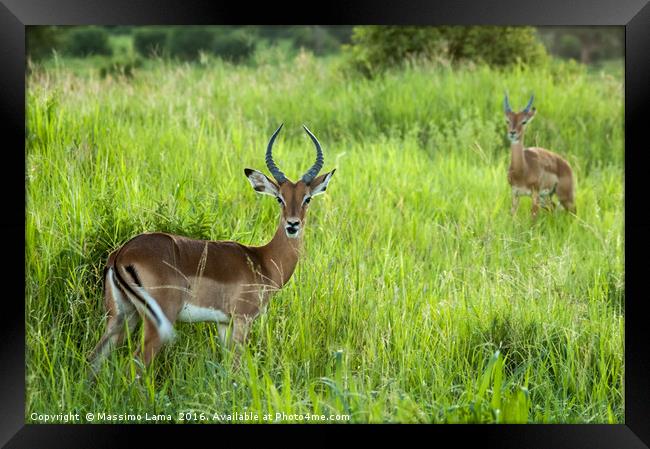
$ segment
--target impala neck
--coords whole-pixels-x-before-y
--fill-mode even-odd
[[[511,143],[511,166],[513,171],[517,172],[521,172],[525,170],[525,161],[523,153],[523,143],[521,139],[519,142]]]
[[[287,283],[292,275],[296,267],[302,245],[302,236],[305,229],[300,230],[300,237],[293,239],[287,237],[283,224],[280,222],[275,234],[271,241],[261,248],[266,265],[267,272],[273,283],[280,287]]]

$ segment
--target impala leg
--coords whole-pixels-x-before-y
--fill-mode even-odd
[[[92,352],[88,359],[92,366],[93,374],[97,373],[102,362],[111,351],[122,344],[126,335],[125,328],[128,327],[130,333],[132,333],[138,321],[138,315],[134,309],[125,319],[125,314],[121,314],[109,318],[106,331]]]
[[[547,210],[552,211],[555,209],[556,205],[551,194],[547,194],[549,195],[540,195],[540,199],[541,205],[542,208]]]
[[[149,318],[145,318],[144,331],[144,341],[141,347],[136,353],[136,357],[141,360],[145,366],[149,365],[154,357],[159,351],[162,346],[162,343],[155,325]]]
[[[548,199],[548,209],[551,211],[555,211],[556,207],[557,207],[557,203],[554,201],[553,196],[549,196]]]
[[[109,351],[110,353],[111,343],[119,333],[121,328],[124,323],[123,315],[120,314],[111,316],[110,313],[108,319],[106,326],[106,330],[100,340],[94,348],[88,358],[89,361],[92,365],[95,370]]]
[[[519,204],[519,197],[517,194],[513,193],[512,195],[511,210],[511,214],[514,215],[516,214]]]
[[[149,365],[164,343],[161,339],[157,326],[150,318],[145,316],[144,319],[144,342],[136,352],[135,356],[142,361],[145,366]],[[182,297],[175,289],[156,289],[154,294],[158,304],[170,323],[174,324],[182,307]]]
[[[250,320],[244,317],[239,317],[234,320],[233,325],[232,339],[231,344],[238,348],[244,345],[246,341],[250,327]]]
[[[573,201],[571,201],[564,204],[563,203],[564,208],[569,212],[575,215],[577,212],[575,204]]]
[[[538,214],[540,203],[539,191],[535,190],[532,190],[531,194],[532,200],[532,209],[531,211],[532,219],[535,220]]]
[[[217,326],[219,338],[223,345],[225,345],[228,337],[228,328],[229,328],[228,324],[224,323],[217,323]]]
[[[240,362],[241,353],[243,350],[248,334],[250,327],[250,320],[244,317],[238,317],[232,317],[230,332],[228,332],[230,325],[223,323],[218,323],[218,329],[220,338],[226,348],[233,351],[233,365],[238,367]]]
[[[237,318],[233,323],[233,329],[231,341],[230,345],[234,352],[233,363],[237,370],[240,366],[240,360],[247,338],[250,327],[250,321],[245,318]]]
[[[88,358],[92,368],[92,374],[95,375],[99,369],[101,363],[112,349],[122,344],[125,334],[125,329],[124,324],[126,323],[130,331],[134,330],[138,317],[135,307],[128,301],[114,282],[110,270],[105,278],[105,305],[108,315],[108,319],[105,333],[95,347]]]
[[[88,358],[88,360],[91,366],[91,375],[95,376],[99,370],[101,364],[116,344],[116,340],[120,333],[124,323],[123,315],[118,315],[116,316],[109,316],[105,332],[100,340],[94,348]]]
[[[124,341],[127,334],[125,330],[128,329],[129,335],[132,335],[134,330],[136,326],[139,321],[140,316],[138,314],[136,310],[133,310],[126,319],[126,327],[123,326],[120,333],[116,336],[115,343],[118,346],[123,345]]]
[[[557,194],[560,202],[565,209],[570,212],[574,214],[576,213],[576,208],[575,204],[573,179],[567,176],[560,179],[557,190]]]

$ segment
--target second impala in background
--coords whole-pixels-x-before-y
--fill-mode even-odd
[[[519,197],[523,195],[532,196],[532,217],[536,218],[541,200],[543,207],[554,208],[553,194],[557,195],[563,207],[572,213],[576,212],[574,196],[575,192],[575,185],[573,172],[568,162],[557,154],[546,149],[538,147],[524,148],[523,139],[526,125],[535,117],[536,110],[532,105],[535,96],[532,96],[524,109],[520,112],[512,112],[507,93],[504,100],[504,109],[508,131],[508,138],[511,143],[511,161],[508,173],[508,180],[512,188],[512,204],[511,211],[514,216],[519,204]]]

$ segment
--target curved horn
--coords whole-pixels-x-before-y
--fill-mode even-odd
[[[524,109],[523,112],[529,113],[531,107],[533,103],[534,98],[534,94],[532,94],[530,99],[527,105]]]
[[[316,138],[304,124],[303,127],[308,134],[312,140],[316,148],[316,161],[312,167],[303,175],[302,179],[307,185],[311,182],[319,172],[323,165],[323,155],[321,147],[319,142]]]
[[[268,144],[265,158],[267,166],[269,170],[278,183],[282,183],[287,180],[286,176],[283,174],[275,164],[273,160],[272,153],[272,147],[277,136],[284,124],[281,124],[274,133],[271,138]]]
[[[504,104],[504,109],[505,113],[509,113],[512,112],[511,106],[510,106],[507,92],[505,93]]]

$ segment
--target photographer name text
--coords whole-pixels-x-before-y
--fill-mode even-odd
[[[47,414],[33,412],[29,416],[33,422],[44,423],[104,422],[140,423],[153,422],[203,422],[207,423],[216,422],[316,422],[340,421],[345,422],[350,421],[350,416],[343,414],[326,415],[322,414],[288,414],[281,412],[260,414],[252,412],[234,413],[213,413],[179,412],[174,418],[171,414],[137,413],[116,413],[100,412]]]

